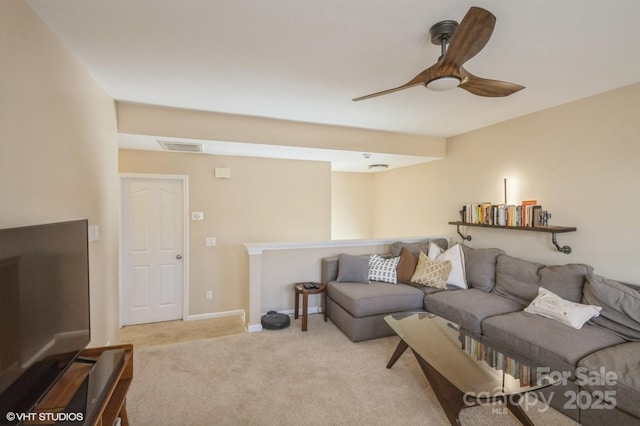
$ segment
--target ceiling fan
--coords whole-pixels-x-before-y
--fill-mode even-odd
[[[490,38],[497,18],[490,12],[478,7],[471,7],[460,24],[452,20],[438,22],[430,28],[431,39],[432,43],[441,46],[441,55],[436,63],[419,74],[404,85],[356,98],[352,101],[358,101],[391,93],[418,85],[423,85],[432,90],[441,91],[457,87],[461,88],[475,95],[487,97],[502,97],[510,95],[524,88],[520,85],[502,81],[486,79],[473,75],[464,68],[463,64],[479,53],[484,47]]]

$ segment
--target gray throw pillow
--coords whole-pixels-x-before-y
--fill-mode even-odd
[[[526,306],[537,297],[540,278],[538,272],[544,265],[516,258],[506,255],[498,255],[496,263],[496,283],[492,292],[508,298]]]
[[[345,254],[339,254],[337,282],[343,282],[369,283],[369,256],[361,256]]]
[[[640,341],[640,287],[631,287],[622,283],[596,275],[592,274],[587,276],[587,281],[584,287],[582,303],[595,305],[603,307],[599,316],[591,319],[591,323],[598,325],[611,331],[627,340]]]
[[[394,242],[391,246],[391,256],[393,257],[400,256],[402,248],[406,248],[409,252],[417,257],[421,251],[428,254],[429,247],[429,243],[432,242],[436,244],[444,250],[448,249],[448,241],[443,238],[434,238],[436,239],[427,240],[419,242],[412,243],[400,242]]]
[[[587,275],[592,273],[593,269],[591,266],[584,264],[567,264],[565,265],[558,265],[546,266],[539,271],[540,277],[540,286],[547,289],[562,298],[573,302],[580,303],[582,299],[582,294]]]
[[[465,261],[466,277],[469,288],[476,288],[486,292],[490,292],[494,288],[496,279],[496,262],[499,255],[504,254],[503,250],[496,248],[484,248],[474,249],[462,244],[463,251],[465,256]]]

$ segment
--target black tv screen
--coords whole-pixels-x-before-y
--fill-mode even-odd
[[[90,340],[88,231],[87,219],[67,222],[0,230],[0,420],[5,421],[7,412],[28,413],[87,345]]]

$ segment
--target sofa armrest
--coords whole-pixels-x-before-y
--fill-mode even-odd
[[[321,282],[326,285],[328,282],[337,280],[338,274],[339,257],[337,256],[335,257],[321,258]]]

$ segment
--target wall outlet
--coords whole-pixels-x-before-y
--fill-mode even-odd
[[[207,247],[211,247],[216,246],[216,238],[214,237],[206,237],[206,239],[205,243]]]
[[[212,299],[213,297],[213,291],[211,290],[207,290],[206,293],[206,299]]]

